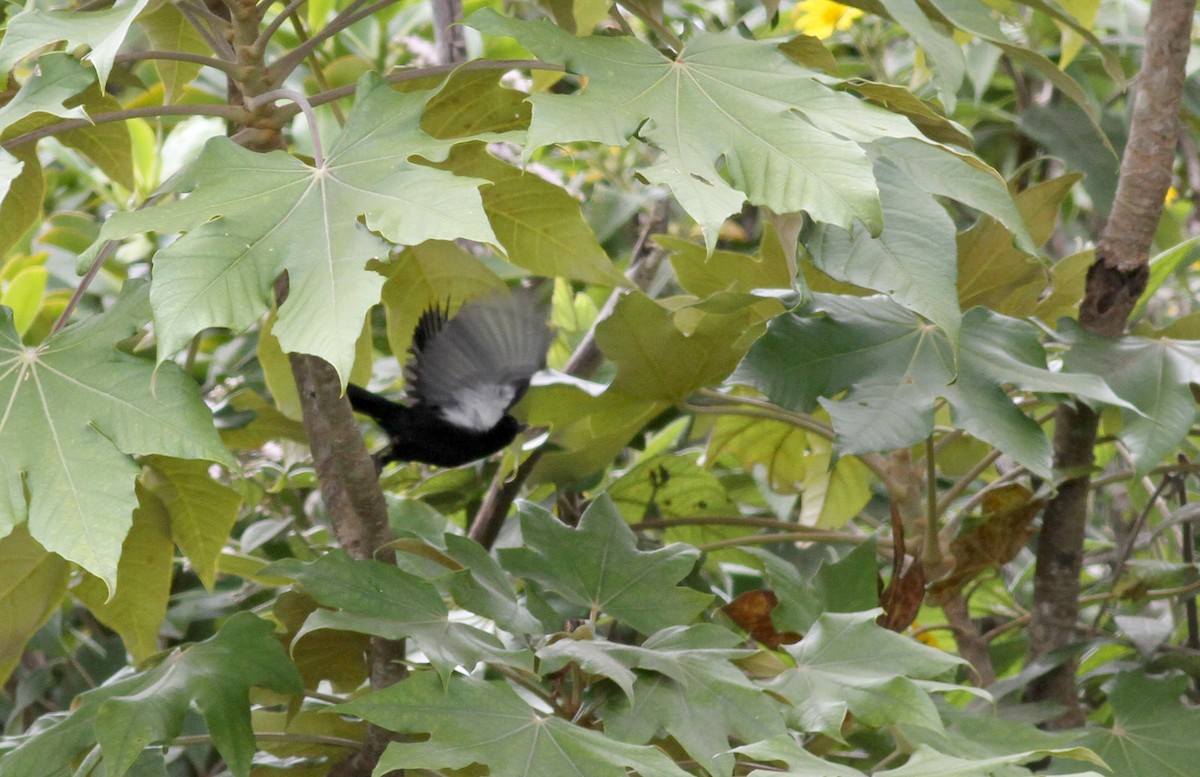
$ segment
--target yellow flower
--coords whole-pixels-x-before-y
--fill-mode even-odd
[[[862,16],[862,11],[831,0],[801,0],[792,11],[794,29],[802,33],[822,39],[830,38],[835,31],[843,31],[849,28],[854,20]]]

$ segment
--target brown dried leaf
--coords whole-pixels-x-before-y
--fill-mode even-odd
[[[799,641],[802,637],[799,633],[791,631],[781,632],[777,631],[771,619],[771,613],[778,603],[778,597],[774,592],[766,589],[758,589],[742,593],[722,609],[737,625],[749,633],[752,638],[771,649],[776,649],[785,644],[792,644]]]
[[[1032,493],[1025,486],[1010,484],[987,493],[983,499],[982,516],[971,522],[951,543],[950,549],[954,559],[954,567],[947,575],[931,584],[930,595],[939,598],[950,592],[962,589],[982,572],[1010,561],[1033,536],[1032,522],[1043,506],[1043,500],[1032,498]]]

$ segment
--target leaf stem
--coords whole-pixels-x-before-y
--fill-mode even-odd
[[[663,43],[671,48],[673,54],[677,54],[683,49],[683,43],[681,39],[661,22],[654,18],[653,14],[643,7],[635,0],[623,0],[619,4],[632,13],[659,37]]]
[[[109,239],[100,250],[86,273],[77,286],[68,302],[50,329],[51,334],[58,332],[65,326],[74,312],[86,291],[104,263],[114,252],[117,246],[117,241]]]
[[[818,531],[797,531],[772,534],[763,534],[737,538],[729,538],[695,546],[702,551],[709,551],[726,547],[733,547],[743,545],[759,545],[780,542],[837,542],[860,543],[873,539],[869,536],[852,535],[830,532],[821,537]]]
[[[282,25],[306,0],[290,0],[287,6],[269,23],[265,27],[254,43],[255,48],[264,52],[270,40]]]
[[[97,113],[86,119],[72,119],[48,125],[14,137],[0,144],[4,149],[11,149],[59,133],[106,123],[112,123],[140,117],[189,116],[201,115],[218,117],[230,121],[238,122],[245,117],[245,112],[241,107],[224,104],[212,105],[163,105],[141,106],[114,111]]]
[[[263,104],[279,99],[287,99],[297,106],[304,115],[309,126],[313,153],[314,167],[319,170],[324,168],[325,162],[316,116],[311,103],[303,94],[295,90],[287,88],[280,88],[250,97],[245,97],[245,106],[252,111],[258,110]]]
[[[729,526],[733,527],[744,526],[779,530],[793,533],[802,528],[798,523],[751,516],[693,516],[687,517],[660,519],[650,519],[629,525],[634,530],[669,528],[680,526]],[[835,532],[817,529],[811,530],[814,539],[839,542],[859,542],[869,539],[869,535]]]
[[[309,40],[305,41],[272,63],[268,69],[268,81],[275,83],[282,83],[307,55],[327,40],[358,21],[397,2],[399,0],[379,0],[365,8],[357,9],[360,3],[356,2],[339,14],[325,27],[315,33]]]
[[[241,68],[235,63],[222,59],[187,52],[164,50],[143,50],[118,54],[114,61],[118,63],[133,62],[149,60],[165,60],[187,62],[209,67],[219,70],[235,80],[239,80]]]
[[[230,28],[227,21],[203,8],[183,0],[178,0],[175,5],[184,17],[208,44],[213,51],[229,61],[235,60],[236,56],[231,46],[221,35]],[[211,26],[207,26],[201,22],[201,18],[206,19]]]

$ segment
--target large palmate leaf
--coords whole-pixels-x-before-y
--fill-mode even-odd
[[[536,505],[524,502],[519,505],[523,547],[500,550],[501,564],[512,574],[537,582],[577,605],[608,614],[647,634],[685,622],[700,612],[712,597],[677,585],[694,568],[699,552],[678,544],[652,551],[638,551],[635,537],[607,495],[601,495],[586,509],[576,529],[565,525]]]
[[[337,610],[320,609],[311,614],[296,638],[297,644],[308,634],[321,629],[354,631],[397,639],[409,636],[443,675],[459,664],[470,666],[486,657],[516,664],[527,663],[526,654],[506,650],[496,637],[467,624],[451,621],[449,609],[433,585],[396,567],[373,560],[354,560],[341,551],[333,551],[308,564],[295,559],[282,560],[268,567],[262,574],[297,580],[317,603]]]
[[[367,310],[378,301],[383,277],[364,268],[369,260],[387,255],[389,243],[414,244],[433,238],[496,242],[481,206],[477,180],[464,178],[407,161],[418,154],[434,160],[444,158],[453,141],[437,140],[420,131],[418,124],[429,92],[398,93],[376,76],[367,75],[360,81],[355,106],[321,169],[282,152],[252,153],[223,138],[211,139],[198,159],[175,180],[173,191],[191,193],[181,200],[109,218],[100,235],[102,241],[149,230],[189,232],[156,255],[152,298],[161,359],[179,349],[198,331],[212,325],[241,329],[257,321],[274,301],[272,284],[283,270],[291,283],[273,330],[284,350],[318,355],[333,364],[344,380],[353,365],[354,349]]]
[[[1080,748],[1061,750],[1039,750],[978,759],[967,759],[940,753],[924,745],[919,745],[903,766],[875,773],[881,777],[1003,777],[1012,773],[1012,766],[1040,760],[1050,756],[1095,761],[1086,750]],[[1101,777],[1097,772],[1076,773],[1073,777]]]
[[[1064,357],[1064,368],[1069,371],[1102,374],[1117,394],[1139,412],[1123,411],[1124,424],[1119,434],[1133,456],[1138,469],[1143,472],[1156,465],[1186,437],[1196,417],[1196,404],[1190,386],[1200,382],[1200,342],[1165,338],[1153,339],[1129,336],[1114,340],[1089,334],[1072,321],[1063,319],[1064,333],[1072,345]]]
[[[1153,775],[1164,777],[1192,777],[1200,757],[1200,743],[1195,735],[1200,719],[1200,709],[1180,702],[1186,695],[1187,677],[1176,673],[1152,678],[1138,670],[1119,673],[1107,689],[1114,716],[1112,728],[1092,729],[1079,741],[1106,761],[1113,774],[1134,777]]]
[[[149,0],[127,0],[115,3],[111,8],[83,13],[76,10],[43,10],[37,7],[29,7],[9,19],[3,40],[0,44],[0,72],[9,72],[18,61],[42,46],[60,41],[66,41],[70,50],[86,45],[90,50],[86,57],[94,66],[101,86],[105,85],[117,53],[135,18],[149,4]]]
[[[130,455],[155,453],[182,458],[227,462],[231,460],[213,428],[211,416],[190,379],[174,364],[155,365],[114,349],[114,344],[133,334],[149,314],[144,284],[131,282],[112,309],[51,335],[36,347],[23,346],[13,327],[10,309],[0,309],[0,401],[5,409],[0,418],[0,533],[7,534],[17,522],[27,521],[31,535],[47,548],[79,564],[114,588],[118,558],[135,507],[134,482],[141,470]]]
[[[395,769],[459,769],[475,763],[486,766],[489,774],[499,777],[627,777],[627,767],[646,777],[684,777],[688,775],[657,748],[627,744],[548,713],[533,709],[503,681],[486,681],[454,675],[444,688],[433,673],[424,671],[390,687],[339,706],[335,710],[356,715],[387,729],[405,733],[429,733],[429,739],[421,742],[397,742],[390,744],[378,763],[377,773],[384,774]]]
[[[94,73],[69,55],[61,53],[51,53],[39,59],[37,68],[16,93],[0,110],[0,134],[8,127],[33,113],[39,112],[65,118],[85,118],[86,114],[83,108],[78,106],[67,108],[62,104],[94,82]]]
[[[1012,402],[1002,386],[1037,392],[1072,394],[1104,403],[1130,407],[1095,374],[1067,374],[1049,370],[1036,330],[1029,324],[976,307],[964,316],[959,340],[957,372],[952,345],[942,331],[884,297],[858,298],[819,294],[805,316],[790,314],[776,318],[739,367],[733,380],[754,386],[783,407],[811,411],[818,402],[828,411],[837,433],[834,449],[841,453],[859,453],[905,448],[922,440],[932,432],[935,400],[940,396],[949,402],[958,425],[1045,477],[1051,472],[1051,448],[1041,428]]]
[[[802,641],[786,649],[796,658],[797,668],[787,670],[769,685],[796,706],[791,713],[800,729],[807,732],[820,732],[840,741],[844,717],[849,713],[867,726],[880,727],[905,722],[940,730],[942,724],[929,694],[929,690],[949,690],[957,687],[923,682],[946,674],[961,664],[963,660],[876,625],[877,610],[861,613],[844,614],[826,613],[819,618]]]
[[[533,115],[529,136],[531,148],[564,141],[587,140],[619,146],[635,136],[663,150],[665,159],[641,172],[648,181],[669,185],[684,208],[703,226],[708,247],[713,247],[720,224],[746,200],[782,213],[805,210],[816,220],[848,228],[858,219],[873,233],[880,231],[881,219],[870,163],[859,144],[880,137],[922,137],[909,120],[819,83],[817,74],[794,63],[772,42],[748,41],[733,32],[717,35],[696,34],[674,58],[632,37],[576,37],[545,22],[518,22],[485,10],[472,15],[468,23],[489,34],[512,36],[543,59],[561,63],[589,79],[581,94],[572,96],[532,95]]]
[[[187,716],[197,709],[203,716],[216,747],[235,776],[247,777],[256,745],[251,727],[249,691],[252,686],[266,687],[280,693],[295,694],[303,690],[300,678],[278,641],[272,635],[272,625],[246,612],[233,615],[213,638],[173,653],[156,667],[83,694],[76,701],[73,712],[0,760],[0,777],[20,777],[69,774],[70,763],[96,742],[100,744],[106,776],[121,777],[149,744],[166,742],[179,734]]]
[[[712,774],[731,775],[734,759],[728,752],[730,736],[749,742],[784,733],[783,707],[729,661],[754,653],[744,649],[744,639],[711,623],[687,628],[673,628],[652,636],[640,647],[612,645],[610,655],[634,668],[653,671],[638,673],[629,695],[611,698],[605,714],[606,732],[620,739],[636,743],[650,742],[660,730],[667,732]],[[555,648],[567,641],[550,646]]]
[[[806,243],[815,265],[833,278],[883,292],[903,306],[930,319],[955,341],[961,320],[957,297],[955,225],[943,206],[932,196],[915,188],[911,179],[889,162],[880,159],[875,165],[885,228],[875,238],[859,225],[846,230],[832,225],[821,229]]]

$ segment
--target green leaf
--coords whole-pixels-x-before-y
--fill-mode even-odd
[[[643,460],[623,474],[606,489],[607,494],[630,522],[650,519],[710,515],[736,515],[736,508],[717,476],[699,466],[692,454],[664,454]]]
[[[633,534],[608,496],[602,494],[585,511],[577,528],[568,527],[537,506],[523,501],[519,506],[523,547],[501,549],[500,562],[512,574],[528,579],[558,593],[571,602],[611,616],[646,634],[691,620],[712,600],[710,595],[676,585],[694,568],[699,554],[694,549],[677,544],[652,551],[639,551]]]
[[[746,471],[753,471],[756,466],[765,467],[765,474],[771,489],[778,494],[797,494],[803,486],[808,465],[808,448],[807,431],[792,424],[768,419],[736,415],[725,415],[719,417],[709,437],[704,461],[714,465],[720,457],[727,454],[733,456]]]
[[[1193,237],[1178,244],[1160,253],[1151,259],[1149,263],[1150,272],[1146,287],[1130,314],[1130,319],[1134,320],[1140,317],[1149,301],[1157,292],[1168,278],[1174,275],[1183,262],[1194,256],[1196,246],[1200,241],[1200,237]]]
[[[664,235],[654,235],[654,242],[671,253],[669,258],[679,283],[689,292],[699,297],[706,297],[725,291],[752,293],[760,289],[790,289],[794,287],[793,274],[783,253],[761,250],[753,256],[719,249],[708,254],[702,246],[677,238]]]
[[[596,342],[602,352],[617,365],[617,375],[609,390],[644,399],[678,402],[697,389],[718,383],[728,376],[762,330],[761,322],[783,309],[777,301],[745,295],[724,297],[735,305],[732,310],[707,312],[703,304],[679,310],[673,313],[639,291],[621,297],[613,313],[596,327]]]
[[[102,241],[149,230],[190,231],[156,255],[152,298],[161,360],[182,347],[196,331],[215,325],[240,330],[257,321],[274,302],[272,283],[283,270],[289,273],[290,289],[273,330],[285,351],[314,354],[333,364],[345,381],[354,359],[354,348],[367,310],[378,300],[384,278],[365,269],[368,260],[386,255],[389,247],[375,232],[396,243],[414,244],[432,238],[496,241],[480,207],[478,182],[408,162],[409,156],[443,157],[452,142],[435,140],[418,130],[419,115],[430,93],[401,94],[370,73],[360,81],[356,104],[322,168],[316,169],[283,152],[253,153],[224,138],[211,139],[200,156],[175,182],[175,191],[192,191],[185,199],[109,218],[100,235]]]
[[[7,533],[15,523],[27,520],[31,534],[47,548],[75,562],[105,581],[111,590],[116,584],[117,561],[136,503],[133,484],[140,471],[130,456],[150,453],[231,463],[212,425],[211,414],[198,395],[196,386],[175,364],[154,365],[115,349],[113,344],[133,334],[148,314],[144,284],[129,281],[120,299],[110,310],[50,335],[37,347],[24,347],[12,326],[11,312],[4,308],[0,328],[0,360],[8,364],[0,389],[6,411],[0,419],[0,466],[5,470],[0,485],[0,531]]]
[[[31,266],[23,269],[16,274],[0,296],[0,305],[6,306],[12,309],[14,328],[19,336],[24,337],[35,320],[42,307],[49,271],[43,266]]]
[[[143,462],[148,468],[144,476],[146,486],[163,504],[169,516],[171,536],[188,559],[193,570],[205,586],[211,590],[215,584],[218,559],[237,518],[243,499],[236,491],[220,483],[211,476],[205,463],[150,455]]]
[[[105,86],[116,55],[134,20],[148,4],[150,0],[129,0],[104,10],[86,12],[42,10],[36,7],[26,8],[8,20],[6,32],[0,46],[0,72],[8,73],[18,61],[42,46],[66,40],[68,51],[85,45],[91,50],[83,57],[93,64],[101,87]]]
[[[38,158],[35,144],[26,144],[11,150],[0,152],[0,189],[5,195],[0,202],[0,253],[5,253],[20,241],[25,234],[33,225],[41,220],[45,184],[42,167]]]
[[[46,728],[0,759],[0,776],[9,777],[66,773],[72,761],[98,741],[105,761],[105,773],[111,777],[123,775],[148,745],[167,742],[179,734],[190,711],[198,710],[204,718],[217,749],[235,776],[247,777],[256,745],[250,723],[249,687],[266,687],[283,694],[298,694],[303,690],[298,674],[272,633],[272,624],[245,612],[231,616],[212,639],[174,652],[154,668],[79,695],[70,715]]]
[[[629,281],[614,266],[581,214],[579,201],[560,188],[531,173],[520,170],[489,155],[481,142],[457,146],[446,161],[436,167],[464,176],[485,179],[493,183],[482,191],[483,206],[493,230],[509,261],[539,276],[564,278],[610,286],[629,286]]]
[[[687,628],[673,628],[652,636],[640,647],[616,645],[611,653],[635,668],[653,671],[657,674],[639,673],[629,695],[612,699],[605,712],[606,733],[614,737],[635,743],[650,742],[662,730],[675,738],[691,756],[713,774],[731,775],[735,759],[728,753],[730,737],[749,742],[784,733],[783,707],[730,662],[754,654],[751,650],[739,649],[745,641],[731,632],[709,623]]]
[[[1164,676],[1151,677],[1140,671],[1124,671],[1117,674],[1106,689],[1114,718],[1112,728],[1092,728],[1080,739],[1080,744],[1093,750],[1115,775],[1158,775],[1162,777],[1192,777],[1200,753],[1200,743],[1194,733],[1200,723],[1200,709],[1182,703],[1188,683],[1184,675],[1173,672]]]
[[[907,177],[906,186],[953,199],[986,214],[1006,227],[1019,249],[1035,254],[1037,246],[1049,239],[1049,228],[1043,236],[1041,230],[1048,219],[1051,230],[1056,220],[1058,200],[1053,201],[1053,212],[1045,203],[1040,210],[1031,202],[1022,207],[1021,196],[1040,187],[1033,187],[1014,199],[1004,179],[997,171],[969,152],[910,138],[882,138],[872,143],[869,150],[874,158],[884,156],[891,165]],[[1078,176],[1060,176],[1052,190],[1077,180]],[[1035,238],[1031,231],[1040,236]]]
[[[445,688],[432,673],[416,673],[404,681],[334,708],[337,712],[357,715],[382,727],[402,733],[428,733],[430,739],[420,742],[394,742],[388,745],[376,770],[381,774],[397,769],[459,769],[475,763],[485,766],[492,775],[521,775],[525,777],[561,777],[568,774],[580,777],[626,777],[628,767],[644,777],[686,777],[686,773],[655,747],[625,744],[604,734],[577,726],[560,717],[533,709],[503,681],[484,681],[455,674]]]
[[[23,656],[26,643],[60,606],[70,577],[71,566],[58,555],[48,552],[31,537],[22,525],[0,541],[0,608],[6,614],[0,629],[0,682],[6,683]]]
[[[824,438],[814,435],[811,439],[812,454],[807,457],[804,476],[803,495],[799,517],[799,521],[802,525],[825,529],[839,529],[856,517],[872,498],[871,484],[874,480],[872,473],[856,456],[845,456],[834,459],[830,442]]]
[[[24,163],[13,155],[4,150],[0,149],[0,205],[3,204],[12,185],[13,181],[17,179],[24,168]]]
[[[1002,386],[1053,394],[1063,393],[1130,407],[1097,376],[1050,371],[1035,329],[1027,323],[975,308],[964,315],[958,349],[958,371],[954,369],[953,349],[943,333],[887,299],[817,295],[808,318],[790,314],[776,318],[742,363],[733,379],[755,387],[781,406],[811,412],[819,401],[834,421],[836,453],[862,453],[906,448],[919,442],[932,433],[934,402],[939,396],[949,401],[956,423],[978,438],[991,443],[1045,478],[1051,471],[1051,448],[1040,427],[1014,405]]]
[[[94,72],[83,66],[72,55],[61,53],[51,53],[40,58],[33,72],[12,98],[0,110],[0,133],[13,124],[34,113],[43,113],[63,118],[86,118],[87,115],[81,107],[67,108],[62,104],[90,85],[94,79]]]
[[[533,117],[529,134],[530,149],[567,141],[587,140],[619,146],[635,136],[663,150],[666,159],[640,172],[649,182],[669,185],[684,208],[703,226],[706,244],[712,249],[721,223],[747,200],[783,213],[805,210],[816,220],[849,228],[857,218],[875,233],[881,224],[870,164],[854,140],[892,133],[918,134],[908,121],[819,84],[813,72],[797,66],[771,42],[746,41],[735,33],[693,36],[678,56],[671,58],[633,37],[576,37],[545,22],[522,22],[485,10],[472,15],[467,23],[488,34],[512,36],[544,60],[565,63],[570,71],[589,78],[583,93],[574,96],[532,95]],[[864,116],[879,117],[877,122],[862,121]],[[858,121],[845,121],[851,111]]]
[[[807,751],[797,742],[791,734],[784,734],[733,749],[733,752],[761,762],[782,762],[787,765],[785,771],[758,769],[749,772],[748,777],[866,777],[863,773],[850,767],[826,761]]]
[[[444,538],[446,546],[446,554],[462,565],[464,569],[453,574],[446,583],[456,604],[470,612],[489,618],[502,628],[514,634],[532,634],[540,631],[539,623],[518,598],[512,578],[506,573],[495,558],[477,542],[455,534],[446,534]]]
[[[307,593],[323,606],[337,608],[338,612],[321,609],[310,615],[294,641],[299,642],[310,632],[328,628],[368,633],[392,639],[411,638],[441,675],[446,676],[458,665],[472,666],[480,660],[493,659],[516,665],[528,664],[527,654],[506,650],[496,637],[467,624],[451,621],[449,609],[434,586],[398,568],[373,560],[354,560],[341,551],[333,551],[308,564],[295,559],[286,559],[267,566],[262,575],[291,578],[301,583]]]
[[[190,54],[212,56],[212,49],[195,28],[187,20],[177,6],[167,3],[139,19],[139,27],[146,35],[153,49]],[[165,103],[170,104],[176,101],[190,82],[195,79],[202,67],[198,63],[156,59],[154,63],[163,86]]]
[[[99,621],[117,633],[135,662],[144,661],[159,651],[158,635],[166,615],[172,580],[173,554],[169,517],[163,503],[140,486],[137,490],[139,504],[133,515],[132,527],[124,540],[118,569],[116,593],[110,598],[103,582],[90,574],[72,590]]]
[[[956,260],[955,226],[943,207],[930,195],[914,191],[911,178],[886,161],[878,161],[874,167],[883,212],[884,226],[878,237],[873,237],[860,226],[848,231],[829,226],[819,229],[807,245],[815,266],[834,278],[883,292],[903,306],[928,318],[954,341],[957,337],[961,319],[955,282]]]
[[[1100,129],[1099,121],[1088,95],[1078,82],[1068,76],[1047,58],[1033,49],[1010,42],[986,5],[981,5],[973,0],[931,0],[932,5],[949,23],[962,30],[978,36],[999,48],[1015,62],[1029,68],[1052,84],[1079,108],[1099,136],[1102,147],[1108,152],[1110,166],[1114,161],[1115,153],[1107,138]],[[1078,128],[1070,137],[1078,137]]]
[[[131,191],[136,188],[133,160],[132,137],[126,122],[106,122],[81,127],[56,134],[56,139],[63,144],[84,154],[108,177]],[[119,111],[124,107],[115,99],[102,91],[97,83],[92,83],[81,97],[73,98],[70,102],[78,101],[89,114]]]
[[[874,773],[882,777],[996,777],[1009,773],[1005,768],[1049,757],[1076,758],[1094,761],[1083,748],[1060,750],[1038,750],[980,759],[967,759],[940,753],[924,745],[919,745],[903,766]]]
[[[1029,315],[1036,308],[1048,282],[1048,271],[1036,253],[1023,251],[1012,244],[1012,231],[995,218],[986,215],[958,236],[959,264],[958,286],[960,302],[965,308],[980,305],[1006,315],[1020,316]],[[1018,194],[1016,200],[1022,219],[1029,227],[1034,242],[1039,245],[1048,240],[1056,222],[1062,202],[1081,177],[1077,174],[1070,174],[1040,183]]]
[[[665,402],[634,397],[583,381],[564,381],[536,387],[522,403],[526,411],[526,422],[532,426],[548,425],[552,428],[549,450],[539,458],[534,477],[541,481],[576,482],[589,477],[608,466],[639,430],[671,405]]]
[[[1144,473],[1168,456],[1187,435],[1196,417],[1196,405],[1189,385],[1200,382],[1200,341],[1175,340],[1167,338],[1151,339],[1129,336],[1113,339],[1090,334],[1068,319],[1061,321],[1064,337],[1071,345],[1063,360],[1065,370],[1072,374],[1103,376],[1120,398],[1128,403],[1122,410],[1124,423],[1119,435],[1132,454],[1138,471]]]
[[[880,727],[906,722],[941,730],[942,723],[928,693],[919,681],[939,677],[961,665],[964,661],[876,625],[877,609],[863,613],[822,615],[802,641],[787,648],[796,660],[796,668],[787,670],[768,686],[793,703],[795,724],[803,731],[821,733],[841,742],[843,719],[849,712],[865,726]]]
[[[956,95],[965,76],[966,66],[962,50],[953,38],[934,27],[915,0],[879,0],[887,12],[924,51],[932,62],[933,79],[937,86],[938,94],[947,114],[953,114],[956,103]]]
[[[431,306],[444,305],[449,301],[454,307],[475,298],[493,295],[505,288],[504,282],[475,257],[451,241],[432,240],[404,249],[396,260],[375,269],[387,278],[382,290],[382,303],[387,314],[386,329],[388,341],[394,355],[400,357],[408,352],[415,329],[421,314]]]

